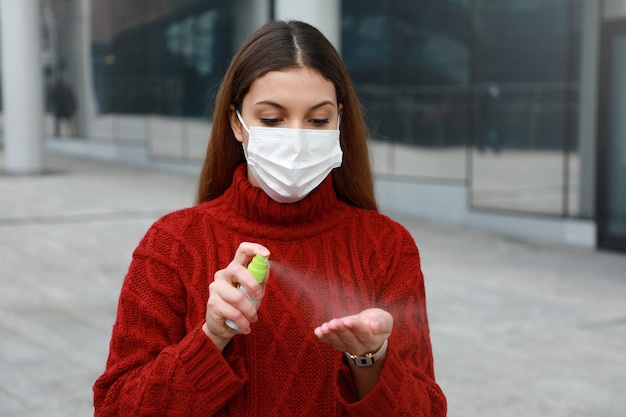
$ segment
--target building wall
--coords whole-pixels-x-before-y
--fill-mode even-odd
[[[626,15],[625,0],[503,0],[499,1],[419,0],[325,0],[322,7],[307,8],[312,2],[272,0],[182,0],[174,2],[107,0],[45,0],[52,12],[47,26],[54,35],[47,62],[53,75],[62,61],[80,101],[75,125],[83,143],[60,141],[48,143],[55,150],[82,148],[88,143],[120,149],[109,155],[136,154],[148,160],[199,165],[204,154],[210,124],[211,104],[219,81],[235,48],[253,29],[271,18],[300,18],[319,26],[341,51],[365,107],[372,138],[371,145],[380,205],[387,211],[492,229],[515,235],[593,247],[596,243],[596,174],[598,50],[602,21]],[[53,119],[48,113],[47,132],[52,133]]]

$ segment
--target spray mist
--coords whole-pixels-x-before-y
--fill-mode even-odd
[[[267,271],[268,263],[268,259],[265,257],[256,254],[248,266],[248,270],[254,277],[259,284],[263,287],[263,283]],[[239,285],[239,289],[252,303],[257,310],[259,305],[261,300],[254,299],[247,291],[243,286]],[[231,320],[226,320],[225,325],[228,329],[238,334],[240,331],[237,325]]]

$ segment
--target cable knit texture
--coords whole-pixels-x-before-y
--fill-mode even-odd
[[[150,228],[135,251],[122,288],[105,371],[94,385],[95,416],[409,416],[446,416],[446,400],[435,379],[419,253],[411,236],[402,226],[376,211],[358,209],[337,200],[330,176],[306,198],[294,204],[278,204],[247,181],[245,165],[238,167],[231,187],[218,199],[164,216]],[[217,270],[227,267],[242,240],[264,244],[271,252],[271,271],[257,321],[249,335],[236,335],[221,353],[203,332],[209,284]],[[357,313],[370,307],[382,307],[394,316],[394,327],[378,385],[364,398],[359,401],[344,354],[316,339],[313,329],[329,319]]]

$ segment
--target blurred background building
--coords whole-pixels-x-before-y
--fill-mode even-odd
[[[578,246],[626,250],[626,0],[321,0],[2,0],[2,65],[4,109],[3,138],[6,167],[19,158],[8,149],[22,147],[29,140],[9,129],[11,103],[30,97],[34,119],[42,118],[40,133],[23,153],[56,152],[111,160],[160,162],[198,169],[206,148],[213,100],[223,73],[240,42],[256,28],[268,20],[295,18],[307,21],[320,28],[339,49],[352,76],[366,112],[372,136],[371,145],[381,206],[386,211],[492,230],[519,237]],[[32,67],[25,59],[22,70],[8,67],[19,60],[16,54],[31,51],[40,59],[40,83],[28,81],[25,70]],[[26,41],[28,28],[40,37]],[[36,87],[33,93],[20,94],[28,85]]]

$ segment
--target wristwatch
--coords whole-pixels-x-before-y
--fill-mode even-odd
[[[363,356],[355,355],[348,352],[345,352],[346,357],[351,360],[352,360],[355,365],[361,367],[368,367],[372,365],[382,357],[386,353],[388,345],[388,341],[386,338],[383,344],[376,352],[372,353],[368,353]]]

